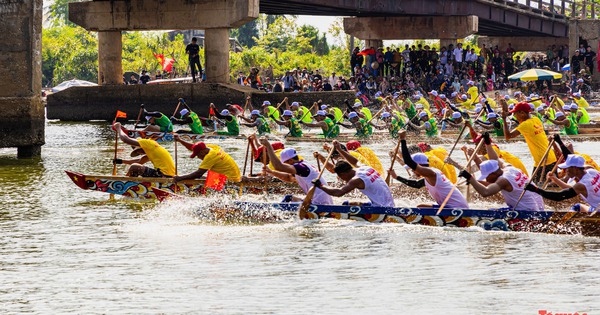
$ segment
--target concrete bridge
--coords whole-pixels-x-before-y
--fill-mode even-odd
[[[98,32],[99,50],[99,89],[97,95],[101,100],[103,86],[116,86],[121,84],[122,76],[121,49],[121,32],[127,30],[206,29],[205,61],[208,84],[223,84],[229,82],[228,31],[258,17],[259,12],[274,14],[299,14],[345,16],[344,27],[347,33],[364,40],[369,47],[388,39],[440,39],[444,45],[472,34],[488,35],[487,43],[503,45],[504,41],[511,41],[515,47],[525,50],[532,48],[544,48],[550,43],[567,44],[572,48],[578,46],[579,41],[585,40],[593,47],[598,47],[600,27],[596,20],[600,7],[590,1],[527,0],[331,0],[125,0],[107,1],[70,2],[68,19],[88,30]],[[40,101],[41,81],[41,36],[42,0],[0,0],[0,58],[2,66],[0,72],[0,111],[4,114],[0,118],[0,147],[18,147],[18,157],[39,156],[44,140],[44,109]],[[88,103],[93,102],[88,95]]]

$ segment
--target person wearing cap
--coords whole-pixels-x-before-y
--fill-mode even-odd
[[[441,147],[434,148],[429,144],[425,142],[420,142],[415,146],[411,146],[408,148],[410,154],[421,153],[425,154],[427,156],[430,166],[439,170],[454,184],[457,182],[457,175],[456,170],[454,166],[448,163],[443,163],[449,155],[448,151]]]
[[[588,113],[585,108],[580,108],[577,104],[573,103],[569,106],[569,112],[565,112],[565,115],[569,115],[573,117],[574,121],[578,124],[589,124],[590,122],[590,117]]]
[[[348,114],[348,118],[352,125],[356,128],[356,132],[355,136],[361,138],[365,138],[369,137],[372,133],[373,132],[371,123],[365,119],[359,117],[359,113],[358,115],[357,112],[351,112]]]
[[[322,105],[320,106],[321,110],[324,110],[329,118],[331,118],[336,124],[342,122],[344,119],[344,114],[340,108],[334,106]]]
[[[422,153],[418,153],[411,155],[407,146],[406,137],[406,131],[401,131],[399,135],[401,142],[402,157],[406,165],[412,169],[416,175],[422,177],[418,180],[410,180],[397,175],[394,169],[390,170],[390,175],[399,181],[411,187],[419,189],[419,188],[426,187],[431,196],[437,204],[421,204],[416,207],[435,207],[441,205],[449,194],[452,194],[446,205],[447,208],[469,209],[469,207],[466,199],[457,188],[440,170],[430,167],[429,160],[426,155]]]
[[[504,137],[503,119],[499,117],[496,113],[492,112],[487,115],[487,121],[483,121],[479,119],[478,118],[475,122],[485,130],[489,130],[493,131],[496,136]]]
[[[479,101],[479,91],[477,86],[476,86],[474,81],[470,80],[467,84],[469,87],[467,91],[467,95],[469,96],[469,101],[473,104],[477,104]]]
[[[465,124],[465,120],[463,119],[463,115],[459,112],[453,112],[450,119],[447,118],[443,119],[443,122],[452,127],[459,128],[463,128],[464,124]]]
[[[244,110],[241,106],[237,104],[233,104],[227,103],[225,107],[233,116],[237,116],[236,117],[244,114]]]
[[[289,131],[286,136],[297,138],[299,138],[303,136],[302,128],[298,119],[294,117],[292,110],[285,110],[282,115],[284,120],[278,120],[273,116],[269,117],[274,120],[278,125],[285,126],[289,127]]]
[[[318,110],[314,118],[315,118],[316,122],[310,123],[301,122],[306,126],[311,127],[320,127],[323,133],[322,134],[324,138],[334,138],[338,136],[340,131],[339,125],[335,123],[331,118],[327,116],[327,112],[324,110]]]
[[[247,118],[243,116],[239,116],[239,118],[245,121],[247,122],[245,123],[243,122],[239,124],[245,126],[250,127],[256,127],[259,135],[268,134],[271,132],[267,119],[265,118],[261,115],[259,110],[252,110],[250,119]]]
[[[420,94],[416,94],[412,96],[415,101],[414,103],[417,108],[419,107],[419,104],[421,104],[425,110],[430,111],[430,105],[429,103],[424,96]]]
[[[394,200],[388,185],[378,172],[370,166],[364,166],[356,168],[347,161],[341,160],[335,164],[334,171],[346,184],[340,188],[335,188],[325,185],[320,181],[313,180],[314,185],[329,195],[339,197],[343,196],[357,189],[369,198],[370,203],[360,203],[361,206],[394,207]],[[341,148],[341,144],[334,140],[332,144],[338,152],[344,152]]]
[[[370,110],[370,109],[367,108],[362,106],[362,103],[358,102],[357,102],[353,105],[353,109],[358,115],[361,119],[364,119],[368,121],[372,119],[372,114]]]
[[[262,105],[263,112],[263,116],[265,117],[269,117],[271,121],[278,120],[280,119],[280,114],[279,110],[275,107],[271,105],[270,101],[264,101]],[[271,119],[270,117],[274,117],[274,119]]]
[[[416,125],[409,121],[408,123],[412,128],[421,130],[425,130],[426,135],[429,137],[434,137],[438,136],[437,122],[434,118],[430,118],[430,117],[427,112],[423,111],[421,112],[420,112],[418,116],[420,120],[423,124],[421,125]]]
[[[146,111],[145,107],[142,103],[141,107],[144,115],[149,125],[143,129],[144,131],[159,132],[173,132],[173,125],[168,117],[161,112],[157,111],[150,112]]]
[[[472,176],[469,172],[463,169],[458,176],[465,178],[480,195],[484,198],[497,194],[498,192],[502,193],[507,205],[511,208],[515,210],[544,211],[544,204],[542,198],[530,192],[526,191],[520,201],[519,200],[529,179],[527,175],[517,168],[509,165],[504,165],[499,161],[495,151],[492,146],[491,140],[488,133],[483,133],[483,139],[489,159],[479,164],[480,172],[480,176],[476,178]],[[487,185],[480,183],[484,181]]]
[[[112,162],[116,164],[126,164],[130,165],[126,176],[130,176],[135,177],[139,176],[144,177],[171,177],[175,175],[175,165],[173,159],[168,151],[161,146],[156,141],[149,139],[134,139],[128,136],[123,130],[120,123],[117,122],[113,124],[113,128],[118,134],[120,139],[125,143],[134,147],[134,151],[130,154],[133,156],[138,156],[138,158],[126,160],[124,159],[116,159]],[[143,165],[151,161],[153,168]]]
[[[188,124],[190,130],[181,129],[176,132],[179,133],[187,133],[200,134],[200,135],[204,133],[201,119],[195,112],[191,111],[190,107],[180,98],[181,103],[185,108],[180,111],[180,120],[175,117],[171,117],[170,119],[173,124]]]
[[[469,98],[467,94],[462,94],[458,99],[457,104],[466,110],[472,110],[476,107],[474,107],[477,102],[472,102]]]
[[[555,114],[555,119],[548,118],[547,120],[556,125],[561,127],[560,132],[561,135],[578,135],[578,125],[575,120],[574,116],[568,113],[566,116],[563,112],[559,112]]]
[[[441,117],[443,116],[442,110],[446,107],[444,102],[439,95],[439,93],[435,90],[431,90],[433,91],[428,92],[429,96],[429,98],[434,104],[437,110],[437,115]]]
[[[220,119],[225,120],[225,124],[228,131],[219,131],[215,133],[219,135],[239,136],[239,126],[237,118],[233,115],[226,108],[219,113],[216,109],[215,105],[212,102],[209,107],[215,110],[215,116]]]
[[[265,137],[261,137],[259,141],[266,149],[269,158],[273,165],[274,171],[264,166],[263,170],[268,174],[287,182],[297,182],[306,194],[313,185],[312,181],[319,177],[319,172],[311,165],[300,159],[295,149],[291,148],[286,148],[281,151],[279,159],[276,155],[270,143]],[[319,205],[329,205],[333,204],[332,198],[322,190],[317,188],[313,197],[312,204]],[[291,196],[289,197],[286,196],[285,201],[302,201],[303,199]],[[323,185],[328,185],[327,181],[322,176],[320,180]]]
[[[583,78],[579,78],[576,82],[575,86],[574,86],[573,90],[578,91],[581,95],[582,96],[587,96],[589,97],[592,90],[590,86],[586,83],[585,82]],[[581,72],[580,75],[582,75]]]
[[[175,139],[176,140],[193,153],[189,157],[194,158],[196,157],[202,161],[197,170],[191,173],[173,177],[174,182],[178,182],[183,180],[196,179],[200,179],[204,174],[208,172],[207,177],[210,176],[210,173],[215,173],[221,176],[225,176],[228,181],[237,182],[241,182],[241,174],[238,166],[231,156],[222,150],[218,145],[210,144],[206,144],[202,142],[193,143],[185,141],[176,134]]]
[[[392,138],[398,138],[398,132],[404,127],[405,123],[404,116],[400,115],[400,113],[396,111],[394,116],[388,112],[383,112],[380,117],[386,124],[380,125],[373,124],[374,127],[381,130],[388,129],[390,134]]]
[[[576,184],[570,185],[560,180],[552,173],[548,173],[548,178],[552,180],[555,184],[564,189],[559,191],[550,191],[542,189],[533,184],[528,184],[525,189],[541,195],[543,198],[555,201],[563,201],[580,195],[589,206],[581,204],[576,204],[573,208],[573,210],[584,212],[595,212],[600,204],[600,173],[594,169],[585,169],[585,159],[579,155],[573,154],[568,154],[565,162],[558,165],[560,169],[566,170],[568,178]]]
[[[578,106],[580,108],[587,109],[589,106],[589,104],[585,98],[583,98],[580,92],[575,92],[577,93],[573,93],[572,96],[575,102]]]
[[[313,121],[313,117],[308,108],[302,105],[298,102],[292,102],[292,105],[288,104],[287,99],[285,100],[287,108],[287,109],[291,110],[295,117],[301,122],[310,123]]]
[[[524,137],[534,161],[534,165],[539,165],[549,145],[549,142],[546,136],[543,124],[539,118],[530,116],[530,107],[528,103],[520,102],[510,111],[520,124],[517,127],[510,131],[506,119],[508,113],[504,110],[502,111],[502,115],[504,122],[504,132],[506,140],[522,135]],[[545,165],[541,165],[539,166],[548,170],[552,170],[557,160],[553,150],[550,150],[545,161]],[[542,173],[540,172],[532,179],[537,182],[541,179]],[[534,168],[532,174],[536,173]],[[504,103],[503,108],[507,105]]]

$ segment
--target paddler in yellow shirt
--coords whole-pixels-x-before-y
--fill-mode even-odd
[[[468,87],[467,93],[469,96],[469,100],[474,104],[476,104],[478,102],[479,92],[478,87],[476,86],[474,81],[471,80],[467,82]]]
[[[575,102],[578,106],[580,108],[586,109],[589,107],[589,103],[581,96],[581,93],[577,92],[575,93],[573,93],[572,96]]]
[[[213,172],[226,177],[228,181],[237,182],[241,182],[241,174],[238,166],[231,156],[222,150],[218,145],[210,144],[206,144],[203,142],[192,143],[182,140],[177,134],[174,139],[184,145],[188,150],[192,151],[190,158],[196,157],[202,160],[198,170],[188,174],[173,177],[174,182],[191,179],[199,179],[208,171]]]
[[[457,105],[459,105],[465,109],[468,110],[473,110],[475,105],[475,103],[471,102],[466,94],[462,94],[460,97],[460,101],[457,102]]]
[[[416,94],[412,96],[415,101],[413,105],[418,106],[418,104],[421,104],[425,110],[429,113],[430,107],[430,105],[428,101],[420,94]]]
[[[119,122],[115,122],[112,129],[119,133],[119,138],[125,143],[134,146],[134,151],[130,154],[139,158],[126,160],[122,159],[116,159],[112,162],[115,164],[129,164],[130,166],[126,176],[130,176],[135,177],[139,176],[144,177],[171,177],[175,175],[175,167],[173,159],[168,151],[159,145],[156,141],[148,139],[134,139],[125,134]],[[148,162],[152,162],[153,168],[142,165]]]

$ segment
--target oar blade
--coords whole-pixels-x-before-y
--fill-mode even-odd
[[[298,211],[298,215],[300,219],[304,219],[308,218],[308,210],[312,202],[314,195],[316,187],[314,186],[312,187],[311,187],[301,205]]]

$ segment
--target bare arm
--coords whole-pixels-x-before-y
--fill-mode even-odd
[[[282,163],[278,157],[276,155],[272,147],[269,142],[265,137],[261,137],[260,142],[266,149],[267,153],[272,164],[275,169],[275,170],[294,175],[296,174],[296,169],[291,165]]]
[[[347,184],[340,188],[335,188],[327,186],[320,186],[319,188],[329,195],[333,196],[338,197],[344,196],[346,194],[357,188],[362,189],[360,188],[364,188],[364,183],[361,179],[357,178],[354,178],[347,183]]]

